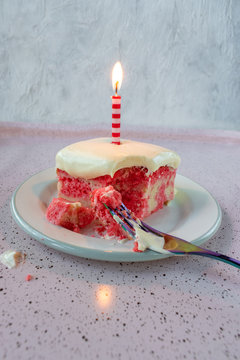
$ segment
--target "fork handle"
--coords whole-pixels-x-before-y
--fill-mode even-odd
[[[240,261],[236,259],[234,259],[228,256],[218,253],[210,251],[206,249],[200,248],[205,251],[207,252],[196,252],[198,251],[187,252],[184,254],[188,255],[188,254],[204,256],[207,257],[227,263],[235,267],[240,269]],[[174,253],[174,251],[171,252]],[[178,254],[176,253],[175,253],[176,255]]]
[[[189,251],[187,252],[181,251],[168,250],[172,253],[176,255],[188,255],[188,254],[204,256],[227,263],[237,268],[240,268],[240,261],[219,253],[194,245],[195,247],[199,249],[199,251]],[[154,233],[163,237],[167,235],[167,234],[158,230],[154,228],[142,221],[141,220],[141,224],[148,230]],[[185,240],[179,239],[180,241],[184,241]]]

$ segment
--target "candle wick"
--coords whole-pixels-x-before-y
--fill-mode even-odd
[[[115,96],[117,96],[118,87],[118,83],[119,83],[117,80],[115,87]]]

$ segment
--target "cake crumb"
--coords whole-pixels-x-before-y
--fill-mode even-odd
[[[28,274],[25,279],[27,281],[29,281],[33,279],[33,276],[29,274]]]
[[[7,266],[8,270],[9,269],[16,267],[20,264],[25,262],[26,256],[27,255],[19,251],[12,250],[8,250],[6,251],[0,255],[0,260],[3,265]]]

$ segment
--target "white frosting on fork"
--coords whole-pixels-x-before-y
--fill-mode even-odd
[[[165,148],[156,145],[128,140],[122,139],[120,145],[111,144],[112,138],[97,138],[72,144],[59,151],[56,156],[56,167],[65,171],[72,176],[89,179],[104,175],[108,175],[113,176],[117,170],[127,167],[138,166],[143,166],[152,172],[156,171],[159,167],[167,165],[173,168],[177,168],[180,162],[180,157],[174,152]]]
[[[138,224],[133,221],[129,219],[128,218],[129,223],[133,226],[132,232],[133,230],[133,234],[134,235],[130,234],[130,237],[134,239],[137,242],[138,246],[138,250],[143,251],[150,249],[157,252],[165,254],[170,254],[170,252],[169,251],[164,249],[165,241],[164,237],[155,235],[154,233],[145,231],[139,226],[141,223],[139,219],[137,220]],[[113,217],[115,221],[119,224],[124,226],[124,230],[128,232],[126,229],[127,227],[126,225],[118,215],[114,214]]]
[[[146,249],[150,249],[157,252],[165,254],[169,254],[170,252],[164,249],[164,247],[165,241],[163,237],[159,236],[156,235],[150,232],[147,232],[143,230],[136,225],[134,225],[134,227],[136,235],[135,241],[137,241],[138,245],[138,250],[145,251]]]

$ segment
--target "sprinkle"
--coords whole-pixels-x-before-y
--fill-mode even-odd
[[[25,279],[27,281],[29,281],[33,279],[32,275],[28,274]]]

